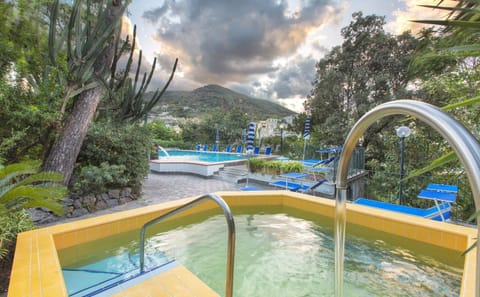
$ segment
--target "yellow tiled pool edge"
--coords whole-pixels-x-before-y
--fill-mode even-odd
[[[135,229],[140,229],[144,223],[169,210],[184,204],[194,198],[189,198],[78,221],[30,231],[19,234],[8,293],[9,297],[20,296],[67,296],[59,261],[56,250],[63,248],[115,234]],[[365,206],[347,204],[347,218],[348,222],[381,231],[460,251],[465,250],[473,242],[476,235],[476,229],[446,223],[436,222],[399,213],[389,212]],[[231,206],[268,205],[287,206],[327,216],[333,217],[335,201],[302,194],[284,191],[263,191],[259,192],[216,192]],[[465,258],[461,296],[472,296],[475,284],[475,251],[471,251]],[[146,282],[133,287],[130,292],[115,296],[144,296],[146,287],[151,285]],[[214,203],[206,202],[178,216],[182,216],[216,207]],[[181,274],[190,277],[188,270],[183,268]],[[208,290],[200,287],[199,290]]]

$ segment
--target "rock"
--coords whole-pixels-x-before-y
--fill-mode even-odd
[[[121,197],[121,190],[119,189],[111,189],[107,191],[109,192],[108,193],[110,197],[111,198],[115,198],[117,199]]]
[[[83,198],[83,203],[87,208],[91,210],[92,209],[95,207],[95,202],[96,204],[97,198],[93,195],[88,195],[84,197]]]
[[[73,202],[73,206],[77,209],[79,209],[83,207],[82,204],[81,200],[79,199],[75,199]]]
[[[110,199],[110,195],[109,197],[108,193],[102,193],[98,195],[97,194],[97,199],[99,198],[106,202],[106,201]]]
[[[69,198],[64,199],[64,205],[73,205],[75,200],[76,200],[75,198],[71,197]]]
[[[107,200],[106,203],[109,208],[114,207],[119,205],[119,201],[115,198],[114,198]]]
[[[43,209],[37,208],[35,209],[29,209],[27,210],[31,216],[32,222],[38,225],[46,224],[57,221],[59,217],[48,211]]]
[[[130,187],[126,187],[122,189],[120,195],[120,197],[130,197],[132,194],[132,189]]]
[[[85,215],[89,213],[87,209],[83,208],[79,208],[81,209],[75,209],[72,213],[72,217],[77,217]]]
[[[103,200],[97,200],[97,203],[95,205],[95,210],[100,210],[107,209],[108,207],[107,203]]]

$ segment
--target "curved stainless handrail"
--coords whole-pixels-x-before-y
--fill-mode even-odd
[[[233,217],[229,207],[221,197],[214,194],[207,194],[191,201],[186,204],[168,212],[144,224],[141,229],[140,248],[140,273],[144,273],[144,260],[145,238],[145,232],[148,227],[161,221],[171,217],[181,212],[199,204],[206,200],[213,200],[223,211],[227,222],[228,230],[227,264],[226,275],[226,297],[233,297],[233,282],[234,268],[235,246],[235,225]]]
[[[461,124],[455,120],[445,112],[434,106],[423,102],[411,100],[398,100],[385,103],[376,107],[364,115],[354,126],[350,131],[345,141],[338,165],[338,170],[336,180],[336,210],[339,212],[337,217],[340,221],[340,227],[335,232],[335,236],[345,236],[345,225],[346,213],[345,209],[338,206],[345,205],[348,168],[350,158],[358,140],[373,123],[382,118],[391,115],[409,115],[423,121],[432,127],[442,135],[448,142],[454,150],[465,169],[473,194],[476,210],[480,210],[480,144],[470,132]],[[476,275],[475,296],[480,297],[480,240],[477,240],[476,255]],[[336,289],[340,290],[337,296],[342,296],[343,274],[343,262],[335,273],[335,281]],[[344,253],[344,246],[340,247],[336,246],[335,253],[336,260],[342,258]],[[477,223],[478,234],[480,239],[480,223]]]

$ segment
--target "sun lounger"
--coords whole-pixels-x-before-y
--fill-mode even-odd
[[[451,205],[447,202],[442,203],[436,206],[426,209],[417,208],[385,202],[363,198],[358,198],[352,203],[356,204],[383,209],[389,211],[398,212],[411,215],[418,216],[438,221],[448,220],[451,215]],[[438,212],[440,208],[440,213]]]
[[[247,186],[242,188],[239,190],[244,191],[261,191],[265,189],[259,187],[253,186]]]
[[[292,191],[297,191],[301,188],[303,187],[307,188],[309,186],[302,185],[298,183],[286,181],[284,180],[275,180],[270,183],[270,185]]]
[[[458,186],[456,185],[437,184],[428,184],[426,189],[428,190],[442,192],[454,193],[454,194],[458,193]]]
[[[260,148],[261,147],[255,147],[254,150],[254,154],[257,155],[259,154]]]
[[[229,145],[228,144],[225,150],[225,152],[230,153],[231,149],[231,146]]]
[[[215,143],[212,147],[212,152],[217,152],[217,146]]]
[[[196,148],[197,151],[200,151],[201,149],[201,145],[197,145]]]
[[[446,203],[450,205],[450,203],[454,203],[456,200],[456,194],[451,192],[444,192],[425,189],[421,190],[417,197],[423,199],[433,200],[438,211],[443,221],[445,218],[440,207],[440,203]]]
[[[306,185],[299,183],[282,180],[276,180],[270,183],[270,185],[271,185],[292,191],[297,192],[301,192],[303,193],[308,191],[312,191],[316,188],[328,180],[324,179],[323,179],[319,181],[312,185]]]
[[[237,149],[236,152],[238,153],[242,153],[242,147],[240,144],[238,147],[237,145]]]
[[[205,152],[208,151],[208,145],[205,144],[203,147],[203,151]]]

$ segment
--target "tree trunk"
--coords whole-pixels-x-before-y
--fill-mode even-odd
[[[74,169],[75,163],[87,132],[101,98],[104,88],[103,84],[100,83],[97,87],[83,92],[78,95],[73,105],[72,111],[67,117],[65,124],[59,136],[53,145],[43,165],[43,170],[54,171],[58,172],[64,175],[64,184],[68,185]],[[118,38],[118,32],[114,32],[110,43],[99,56],[94,64],[94,71],[97,76],[102,76],[104,71],[109,70],[111,66],[114,54],[115,46],[115,39]],[[110,14],[105,21],[112,24],[119,16],[121,9],[122,1],[118,0],[112,0],[112,5],[110,10]]]
[[[64,184],[67,185],[71,177],[77,157],[79,153],[84,139],[88,131],[88,127],[92,120],[101,97],[103,91],[103,87],[98,87],[82,93],[81,93],[75,102],[72,111],[67,118],[61,133],[55,142],[44,164],[43,169],[45,170],[58,172],[64,175]]]

